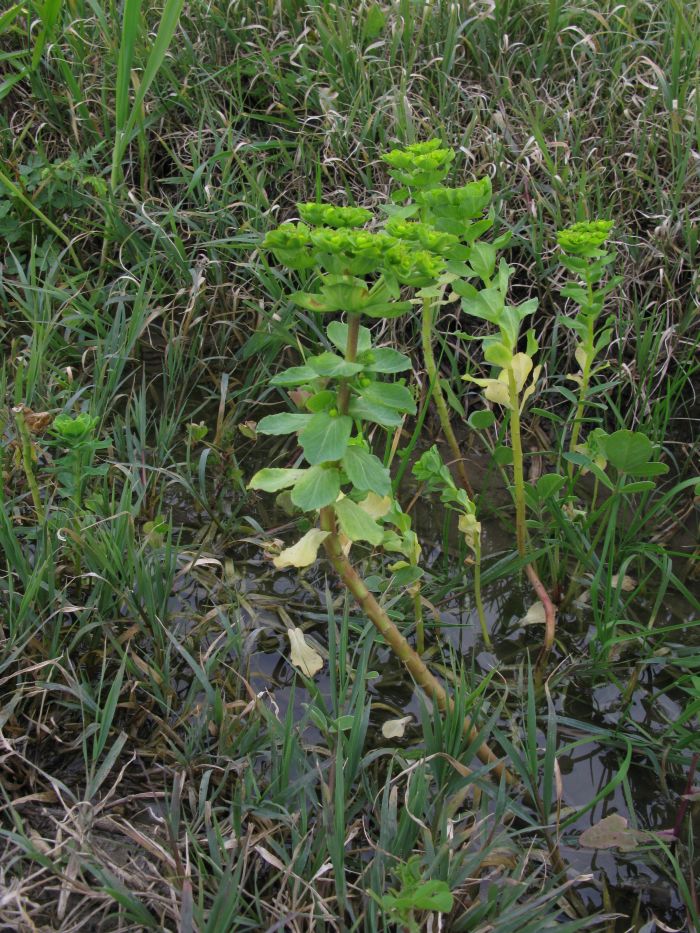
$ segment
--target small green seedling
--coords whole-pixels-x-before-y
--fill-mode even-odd
[[[396,922],[405,933],[419,933],[424,927],[424,919],[422,915],[429,912],[448,913],[452,910],[454,899],[447,882],[440,880],[427,880],[422,877],[419,856],[413,856],[404,864],[398,867],[395,872],[399,887],[390,889],[390,893],[380,897],[373,892],[369,892],[391,919]]]
[[[50,432],[57,447],[62,448],[64,453],[54,459],[54,470],[60,485],[62,496],[72,499],[77,507],[81,508],[86,478],[93,476],[103,476],[107,469],[106,465],[94,466],[95,453],[110,446],[110,441],[101,441],[94,436],[99,419],[84,413],[72,417],[64,413],[59,415],[54,419]]]
[[[596,371],[595,360],[608,345],[612,331],[612,318],[608,319],[601,330],[596,330],[596,326],[603,309],[606,297],[622,280],[620,276],[613,276],[602,285],[606,271],[616,257],[614,253],[601,248],[608,238],[613,226],[613,221],[597,220],[575,224],[559,232],[556,239],[563,252],[559,261],[578,279],[566,285],[561,291],[562,295],[573,300],[580,307],[576,317],[561,317],[560,322],[576,334],[575,358],[580,367],[580,372],[569,377],[579,385],[578,400],[570,437],[569,452],[573,454],[577,449],[591,377]],[[573,477],[573,463],[569,462],[569,476]]]

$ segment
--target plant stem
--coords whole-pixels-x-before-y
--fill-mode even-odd
[[[477,535],[474,548],[475,557],[474,564],[474,593],[478,616],[485,645],[490,649],[492,644],[487,626],[481,591],[481,541]]]
[[[521,557],[527,557],[526,509],[524,483],[524,473],[518,392],[514,373],[511,366],[508,371],[511,412],[511,428],[516,516],[516,537],[518,552]]]
[[[20,438],[23,467],[37,515],[38,522],[45,522],[45,513],[34,471],[32,444],[29,430],[25,420],[23,408],[19,405],[13,408],[13,410]]]
[[[436,704],[441,712],[454,711],[454,704],[442,685],[429,670],[418,653],[414,651],[391,619],[370,592],[344,552],[337,534],[335,514],[332,505],[320,509],[320,526],[322,530],[330,532],[324,542],[326,554],[341,580],[367,617],[377,629],[397,657],[405,666],[417,684]],[[482,742],[477,749],[477,755],[484,764],[493,765],[494,772],[500,780],[503,776],[509,785],[517,784],[516,779],[498,758],[486,742]],[[470,741],[476,741],[480,735],[470,718],[465,718],[463,731]]]
[[[357,354],[360,322],[360,314],[348,312],[348,332],[345,359],[348,362],[355,362]],[[347,414],[349,399],[349,385],[347,377],[340,380],[340,387],[338,393],[338,409],[341,415]]]
[[[591,372],[591,361],[593,350],[593,321],[589,319],[589,337],[586,348],[586,357],[582,371],[582,376],[578,401],[574,418],[569,448],[569,452],[573,454],[578,443],[581,430],[586,398],[588,390]],[[573,479],[574,469],[574,463],[570,462],[568,465],[569,480]]]
[[[545,614],[545,635],[543,647],[543,658],[548,654],[554,643],[556,628],[555,610],[552,602],[534,567],[528,558],[524,474],[518,390],[513,370],[511,366],[508,371],[511,412],[511,428],[516,515],[516,537],[519,556],[527,561],[525,568],[526,574],[532,587],[543,606]]]
[[[422,315],[422,349],[427,374],[443,432],[454,458],[460,482],[470,498],[475,497],[464,463],[459,445],[451,425],[448,409],[441,387],[432,345],[433,314],[430,300],[426,298],[423,302]]]
[[[419,655],[423,654],[425,650],[425,633],[423,612],[420,588],[420,581],[414,584],[413,600],[415,624],[416,628],[416,649]]]

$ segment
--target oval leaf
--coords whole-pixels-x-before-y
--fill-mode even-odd
[[[342,532],[352,541],[365,541],[375,546],[381,544],[383,537],[383,530],[363,509],[350,499],[344,498],[335,503],[335,510]]]
[[[380,496],[388,495],[391,490],[391,482],[389,472],[378,458],[360,446],[352,445],[347,448],[342,461],[342,466],[352,484],[359,490],[369,490]]]
[[[248,485],[249,489],[262,490],[268,492],[276,492],[294,485],[299,479],[305,475],[308,471],[301,469],[266,468],[259,471],[253,476]]]
[[[295,485],[291,493],[291,500],[296,506],[304,511],[311,511],[319,509],[334,502],[337,498],[340,490],[340,472],[334,468],[328,468],[318,465],[304,471],[302,476]]]
[[[295,567],[299,568],[309,566],[315,562],[319,548],[329,533],[313,527],[294,545],[282,551],[273,561],[274,565],[279,569],[290,567]]]
[[[348,416],[333,416],[325,412],[320,412],[309,417],[307,424],[299,435],[299,442],[309,463],[314,465],[327,461],[339,460],[344,456],[352,428],[352,419]]]
[[[257,425],[257,432],[262,434],[273,435],[281,435],[293,433],[301,430],[310,423],[313,416],[305,414],[287,413],[265,416]]]

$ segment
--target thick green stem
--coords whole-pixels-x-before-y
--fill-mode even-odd
[[[346,362],[355,362],[357,354],[360,322],[360,314],[356,313],[348,313],[348,334],[345,355]],[[340,387],[338,393],[338,409],[341,415],[347,414],[350,396],[348,380],[344,377],[340,382]]]
[[[590,276],[590,269],[586,268],[584,275],[588,298],[588,314],[586,318],[587,330],[587,336],[584,346],[586,355],[584,364],[582,368],[582,377],[571,436],[569,450],[573,454],[578,443],[580,434],[591,372],[591,366],[593,358],[595,341],[595,319],[593,309],[594,300],[593,287]],[[574,463],[569,463],[568,472],[570,479],[573,479]]]
[[[542,659],[545,659],[554,644],[556,629],[556,618],[554,606],[532,563],[528,558],[524,474],[520,419],[519,398],[515,375],[511,366],[508,371],[511,414],[511,435],[513,455],[514,484],[516,512],[516,537],[519,556],[526,559],[525,571],[533,590],[543,606],[545,615],[545,634]]]
[[[368,589],[343,551],[339,537],[336,532],[335,514],[331,505],[320,509],[320,528],[329,533],[324,542],[327,556],[345,586],[352,595],[361,609],[379,632],[397,657],[405,666],[417,684],[436,704],[440,711],[454,711],[454,703],[442,685],[429,670],[418,653],[414,650]],[[486,743],[481,743],[477,750],[478,757],[485,764],[492,765],[495,773],[499,778],[504,777],[508,784],[515,785],[517,781]],[[465,718],[463,731],[470,741],[477,741],[479,733],[472,720]]]
[[[593,337],[592,330],[593,326],[592,321],[589,326],[591,331],[586,348],[586,357],[582,371],[582,376],[578,401],[574,418],[569,448],[571,454],[575,453],[580,435],[591,372],[591,364]],[[569,461],[568,468],[569,480],[573,479],[575,464]]]
[[[25,474],[39,522],[43,523],[45,519],[45,513],[39,489],[34,471],[32,444],[28,427],[26,423],[22,406],[16,406],[13,410],[20,438],[22,461]]]
[[[459,445],[451,425],[448,408],[441,387],[432,345],[433,314],[430,299],[424,299],[422,314],[422,347],[424,360],[432,394],[438,413],[443,433],[453,455],[461,484],[472,499],[474,495],[468,476]]]
[[[488,630],[486,620],[481,591],[481,542],[477,536],[474,548],[475,553],[474,568],[474,593],[478,616],[485,645],[490,649],[492,644]]]

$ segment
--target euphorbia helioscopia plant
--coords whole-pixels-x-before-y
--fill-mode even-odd
[[[296,469],[262,469],[251,479],[251,488],[273,492],[289,488],[291,500],[301,511],[318,515],[318,525],[274,559],[277,567],[312,565],[321,545],[345,586],[417,682],[442,711],[453,706],[450,697],[364,583],[348,556],[351,545],[361,541],[404,557],[408,566],[416,566],[419,547],[409,519],[393,496],[389,471],[370,448],[366,435],[368,424],[394,431],[416,407],[412,393],[402,381],[389,378],[411,368],[407,357],[393,348],[373,346],[370,331],[361,325],[361,316],[386,318],[400,315],[413,306],[399,297],[400,286],[423,288],[435,282],[445,267],[445,258],[388,232],[372,232],[358,228],[369,220],[365,210],[303,203],[299,208],[302,223],[283,225],[267,235],[263,245],[292,270],[314,268],[319,272],[318,292],[298,292],[291,297],[299,306],[321,313],[345,311],[347,322],[331,321],[326,330],[330,344],[339,352],[328,351],[307,358],[303,365],[289,368],[272,379],[275,385],[300,391],[305,400],[303,411],[266,416],[256,426],[260,434],[295,434],[307,465]],[[512,780],[489,746],[480,744],[479,757]],[[479,732],[469,719],[464,728],[473,741]]]

